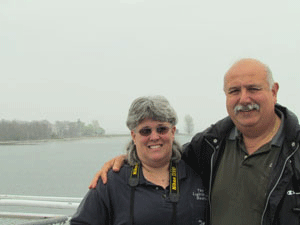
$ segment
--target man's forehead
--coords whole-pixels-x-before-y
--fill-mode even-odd
[[[239,62],[241,63],[237,63],[231,67],[227,73],[227,76],[233,76],[254,75],[252,76],[257,75],[262,74],[260,75],[266,74],[267,71],[266,71],[264,66],[260,63],[256,62]]]
[[[225,89],[239,88],[243,87],[247,88],[256,87],[261,87],[265,85],[268,86],[268,83],[266,75],[262,74],[254,73],[236,74],[232,73],[234,74],[228,74],[225,80]]]
[[[264,67],[260,64],[254,64],[240,63],[242,64],[238,64],[229,69],[226,75],[225,76],[225,80],[226,82],[237,81],[238,83],[238,80],[242,81],[242,80],[261,79],[266,79],[267,77],[267,72]]]

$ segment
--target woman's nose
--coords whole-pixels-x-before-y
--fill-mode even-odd
[[[150,135],[150,139],[153,140],[159,139],[159,135],[156,130],[157,129],[153,129]]]

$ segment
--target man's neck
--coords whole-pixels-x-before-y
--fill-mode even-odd
[[[264,131],[265,132],[260,132],[260,134],[255,132],[251,132],[250,135],[245,132],[243,134],[243,138],[245,146],[249,155],[253,154],[255,152],[261,147],[267,143],[271,141],[276,134],[280,127],[281,120],[280,119],[276,114],[274,121],[270,127],[271,128]]]

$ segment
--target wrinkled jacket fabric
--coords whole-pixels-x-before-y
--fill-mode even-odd
[[[266,205],[261,220],[261,225],[300,225],[300,146],[300,128],[297,116],[283,106],[276,104],[276,109],[280,110],[284,116],[284,125],[283,130],[285,137],[283,145],[278,159],[270,176],[268,188]],[[185,150],[182,159],[186,161],[193,169],[201,175],[205,186],[209,191],[209,196],[211,193],[211,189],[221,157],[224,152],[226,138],[230,132],[234,125],[230,117],[226,117],[204,131],[197,134],[193,137],[192,141],[184,146]]]

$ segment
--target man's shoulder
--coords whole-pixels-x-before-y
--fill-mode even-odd
[[[209,139],[217,138],[221,138],[225,137],[234,126],[233,122],[232,121],[229,116],[218,121],[210,126],[204,130],[198,133],[193,137],[191,142],[198,143],[202,141],[203,139],[203,137],[207,137]]]
[[[297,115],[287,108],[277,103],[275,106],[275,110],[279,116],[280,114],[284,117],[283,120],[284,122],[283,131],[282,131],[285,137],[285,142],[288,143],[292,143],[294,142],[300,144],[300,126],[299,121]]]

